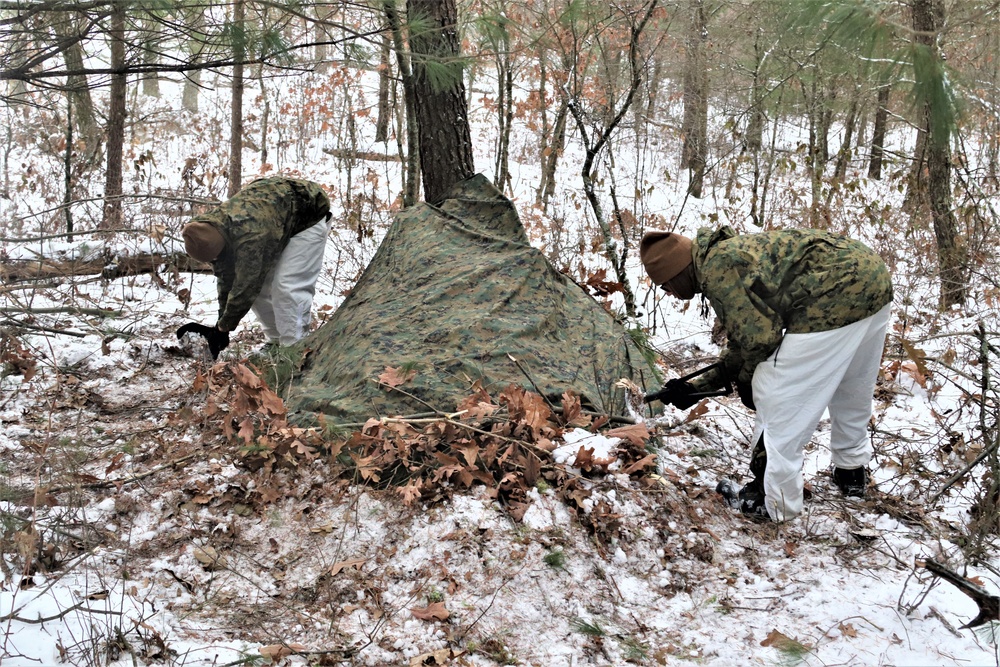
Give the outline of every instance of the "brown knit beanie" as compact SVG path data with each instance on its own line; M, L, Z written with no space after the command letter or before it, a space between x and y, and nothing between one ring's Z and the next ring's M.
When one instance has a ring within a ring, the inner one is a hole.
M218 258L225 246L225 240L219 231L213 226L205 222L191 221L183 227L182 234L185 244L186 252L194 259L204 262L211 262Z
M662 285L676 276L692 262L692 241L688 238L675 233L660 231L651 231L644 235L640 244L640 259L647 273L655 285Z

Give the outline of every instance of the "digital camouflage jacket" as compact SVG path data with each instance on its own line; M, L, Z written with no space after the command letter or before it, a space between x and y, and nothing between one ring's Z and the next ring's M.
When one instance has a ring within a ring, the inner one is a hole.
M715 230L705 227L698 231L692 251L697 281L701 291L711 304L728 335L728 344L720 359L731 380L747 383L751 382L755 368L778 348L785 333L807 333L825 331L845 326L873 315L893 300L893 289L889 273L881 258L861 242L826 231L809 229L791 229L740 235L728 226ZM702 392L724 386L725 380L720 371L712 371L691 381Z
M210 224L218 230L225 239L226 247L212 265L218 284L219 315L217 326L226 331L233 330L250 309L263 287L266 276L275 265L291 237L308 228L329 214L330 207L328 197L319 185L308 181L279 177L254 180L229 200L208 212L192 219Z

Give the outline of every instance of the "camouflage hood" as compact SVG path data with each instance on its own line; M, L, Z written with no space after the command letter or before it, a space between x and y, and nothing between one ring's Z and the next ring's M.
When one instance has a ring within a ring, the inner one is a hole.
M361 422L380 415L407 415L435 410L450 411L480 383L493 397L510 384L518 384L558 401L568 389L582 396L584 405L606 414L625 414L622 392L613 387L616 380L627 377L642 386L654 376L626 331L594 299L556 269L529 242L513 205L480 174L457 184L439 206L420 204L398 214L370 265L332 319L299 344L310 351L299 376L293 379L286 403L302 422L322 412L332 422ZM387 367L412 369L416 373L396 391L376 383Z
M729 342L722 359L731 376L748 383L756 366L778 348L784 333L811 333L839 328L873 315L892 301L893 289L888 270L879 256L862 243L827 231L808 229L789 229L739 236L730 226L717 229L703 228L698 231L693 251L697 283L727 331ZM717 378L707 377L701 383L723 384Z

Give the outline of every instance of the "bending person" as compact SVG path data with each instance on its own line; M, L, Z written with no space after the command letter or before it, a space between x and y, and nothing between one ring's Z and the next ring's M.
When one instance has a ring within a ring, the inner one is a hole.
M218 285L219 316L214 328L191 322L177 330L178 339L189 331L204 336L214 357L229 344L229 335L251 308L258 317L269 345L292 345L308 333L315 286L321 270L329 227L330 207L328 197L317 183L274 176L252 182L227 201L208 212L195 217L181 229L186 251L194 259L212 264Z
M729 226L714 230L702 227L694 240L670 232L649 232L641 240L640 257L649 278L672 296L686 301L701 293L708 299L729 337L721 357L721 367L685 383L681 394L709 391L724 386L729 375L745 404L757 411L753 443L762 443L766 458L758 450L751 463L752 480L740 491L741 511L751 516L781 521L800 515L803 503L802 454L826 408L830 410L833 481L846 496L863 496L868 483L867 467L873 452L867 429L893 296L892 280L882 259L862 243L826 231L790 229L738 236ZM675 403L680 408L690 403L681 395Z

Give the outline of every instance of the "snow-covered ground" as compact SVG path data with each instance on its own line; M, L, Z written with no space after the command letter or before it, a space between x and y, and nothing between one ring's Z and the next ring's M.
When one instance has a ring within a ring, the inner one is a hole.
M5 308L103 308L121 312L104 319L88 312L3 313L37 327L6 346L4 363L34 370L0 378L0 507L4 576L0 599L3 665L136 664L235 665L269 659L297 664L612 665L639 664L1000 665L991 624L977 631L957 629L978 614L973 601L919 566L933 557L964 573L964 550L981 554L966 573L995 593L1000 579L993 534L972 531L970 509L983 466L937 497L945 481L983 450L982 424L995 430L995 402L981 421L977 394L984 371L975 330L998 331L993 289L978 281L966 307L938 313L927 229L903 229L897 181L873 182L852 175L857 186L834 197L832 227L863 239L883 254L893 271L898 294L876 402L873 473L880 491L864 502L841 499L829 481L828 423L820 423L804 471L814 493L802 517L784 525L752 524L727 507L713 491L719 477L746 475L752 417L734 397L712 401L696 420L669 409L652 441L660 474L641 485L619 472L588 479L592 504L604 501L616 525L606 534L592 534L552 489L533 489L523 521L516 522L480 489L424 506L405 507L397 494L335 480L325 460L267 476L241 465L237 451L202 420L201 351L179 345L172 332L185 320L214 321L215 289L211 276L185 274L68 281L0 291ZM151 154L128 172L129 218L140 232L0 244L5 262L41 256L68 260L176 250L182 204L144 197L185 193L184 166L193 157L197 166L196 198L222 195L220 135L228 93L222 86L203 95L203 118L196 121L177 111L177 88L165 83L160 100L138 99L158 127L131 135L130 159ZM340 136L325 130L285 137L267 169L249 150L244 174L290 172L325 184L339 210L354 202L330 240L316 302L318 318L336 306L376 249L399 188L398 165L388 162L356 163L349 178L343 162L325 152ZM643 224L693 233L700 225L729 224L749 233L747 188L729 188L721 174L703 200L687 199L676 137L664 136L653 153L623 160L627 144L618 145L619 188L643 193L625 202ZM534 243L575 272L607 266L591 249L597 236L578 182L579 145L566 151L551 212L534 208L536 137L522 125L516 125L511 193ZM709 318L649 291L633 253L630 269L652 343L665 354L668 375L702 366L716 352ZM17 146L25 186L0 204L5 236L36 236L52 215L41 153ZM810 193L804 175L791 169L772 184L775 226L798 225ZM222 359L235 362L262 342L251 314ZM493 165L490 114L475 109L478 165ZM268 91L273 103L310 104L301 80L287 80ZM616 443L600 436L577 442L566 440L613 456ZM356 109L375 97L361 77L352 92ZM359 122L360 150L384 151L363 137L370 127ZM262 97L248 90L249 114L259 114ZM79 228L100 203L78 208ZM557 449L556 458L572 468L575 456Z

